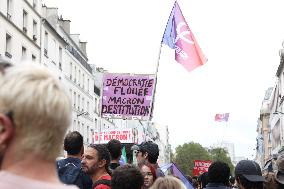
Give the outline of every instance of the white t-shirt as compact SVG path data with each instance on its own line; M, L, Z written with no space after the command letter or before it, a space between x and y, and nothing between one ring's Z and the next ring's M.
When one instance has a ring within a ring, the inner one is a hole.
M5 171L0 171L0 189L78 189L78 187L74 185L71 185L57 184L45 182L32 179L31 179Z

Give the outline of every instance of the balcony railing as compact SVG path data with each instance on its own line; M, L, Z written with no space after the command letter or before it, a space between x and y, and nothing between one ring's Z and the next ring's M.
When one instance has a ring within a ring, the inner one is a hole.
M36 41L37 41L37 36L35 35L33 35L33 40Z
M10 20L11 20L11 16L8 12L7 14L7 19Z
M87 60L86 62L82 57L77 51L76 49L69 45L66 47L69 52L78 60L81 64L82 65L91 73L92 73L92 69L88 63L87 64Z
M27 33L27 28L25 27L23 27L23 32L26 33Z
M47 49L44 49L44 55L47 55Z
M9 58L12 58L12 56L9 52L5 52L5 56Z

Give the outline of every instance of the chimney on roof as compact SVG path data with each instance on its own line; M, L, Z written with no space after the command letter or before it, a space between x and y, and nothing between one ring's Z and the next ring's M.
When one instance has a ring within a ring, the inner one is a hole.
M80 41L80 48L83 53L87 56L86 49L87 42L84 42Z
M72 21L68 20L64 20L62 17L62 14L58 20L60 25L69 36L70 34L70 22Z

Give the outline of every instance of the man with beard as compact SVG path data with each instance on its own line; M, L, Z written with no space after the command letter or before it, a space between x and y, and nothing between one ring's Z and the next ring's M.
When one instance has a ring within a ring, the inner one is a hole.
M67 153L67 158L57 161L57 167L58 175L61 181L66 184L68 185L72 184L76 185L81 189L91 189L93 184L91 179L86 173L81 170L81 158L83 154L84 150L83 141L83 137L78 131L74 131L69 133L65 136L64 143L64 149Z
M93 183L94 183L92 188L95 189L110 189L110 182L111 178L109 169L110 159L110 155L108 150L105 146L101 144L97 144L95 145L91 144L85 151L83 155L82 162L82 170L89 175L92 179Z

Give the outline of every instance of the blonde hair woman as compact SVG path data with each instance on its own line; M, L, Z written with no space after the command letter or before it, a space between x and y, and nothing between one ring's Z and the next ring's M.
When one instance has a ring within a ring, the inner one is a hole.
M186 189L186 187L182 182L182 181L175 177L171 176L167 176L163 177L159 177L150 188L151 189Z

